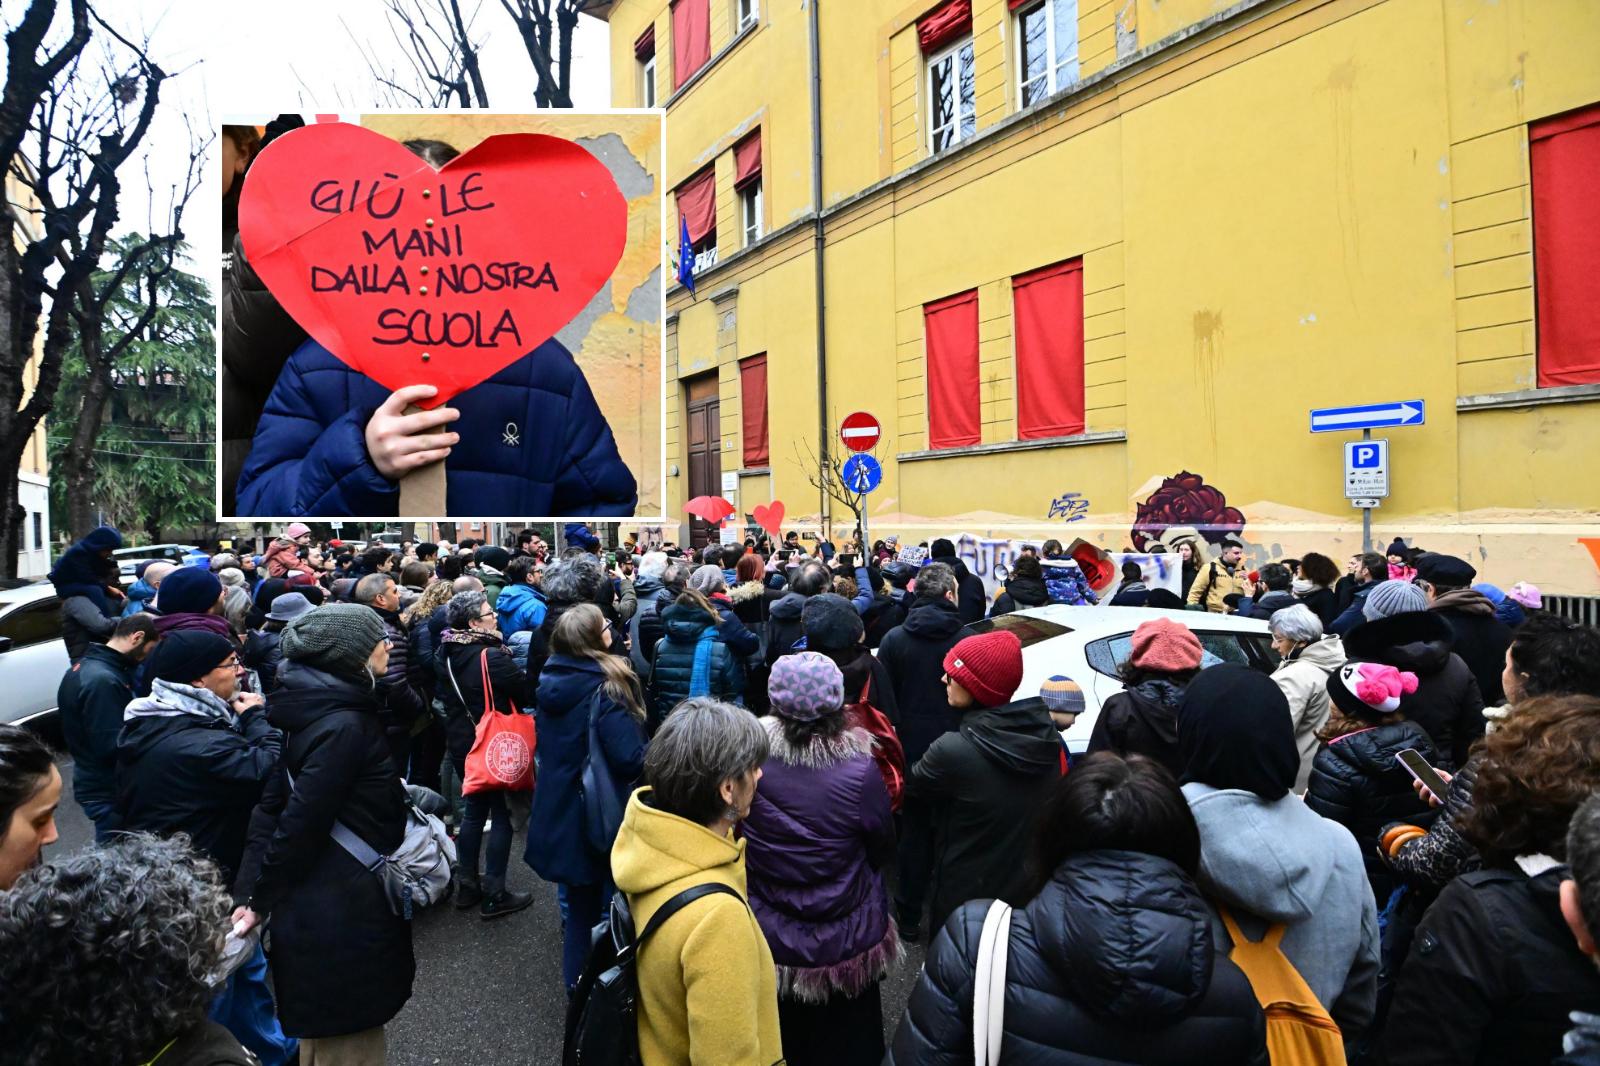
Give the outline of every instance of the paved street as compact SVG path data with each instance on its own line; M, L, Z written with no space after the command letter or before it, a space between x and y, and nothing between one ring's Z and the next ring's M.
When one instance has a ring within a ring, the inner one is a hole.
M418 971L412 1000L389 1027L390 1066L504 1066L511 1063L544 1064L559 1062L564 1004L560 976L560 924L554 887L538 879L520 859L523 837L519 834L513 848L508 880L514 889L535 891L535 904L520 914L485 922L472 912L460 913L449 907L422 913L415 925ZM61 840L46 856L85 847L92 839L92 826L71 798L71 764L63 766L67 795L57 819ZM888 1033L903 1007L923 957L921 947L909 949L906 962L885 984L884 999Z

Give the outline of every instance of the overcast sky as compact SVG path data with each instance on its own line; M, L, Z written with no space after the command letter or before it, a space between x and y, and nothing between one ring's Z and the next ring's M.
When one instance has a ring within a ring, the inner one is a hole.
M269 4L218 3L213 0L122 0L98 8L129 39L149 36L151 58L173 76L163 85L161 106L145 142L145 158L130 161L121 173L125 188L119 231L146 230L151 206L162 231L172 185L181 183L190 140L186 120L198 131L213 128L225 118L261 122L279 112L358 112L375 104L373 77L351 36L361 37L367 51L401 71L410 70L388 28L383 0L274 0ZM471 35L484 44L479 58L489 99L494 111L532 110L534 73L514 26L498 0L462 0L463 12L477 17ZM586 16L580 19L574 42L573 98L578 110L609 107L608 29L604 22ZM219 158L213 142L202 189L182 224L193 248L192 270L214 281L220 275ZM28 3L6 4L5 26L12 26ZM147 161L156 193L153 206L146 193L142 170ZM67 27L67 3L58 4L57 28Z

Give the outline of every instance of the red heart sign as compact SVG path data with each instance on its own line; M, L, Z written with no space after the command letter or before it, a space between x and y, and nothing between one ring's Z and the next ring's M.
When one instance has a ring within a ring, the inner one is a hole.
M246 257L283 307L311 336L348 365L392 390L421 383L438 387L438 395L420 406L434 407L490 377L547 340L574 318L607 282L626 244L627 204L606 166L580 145L558 137L535 134L493 135L436 171L399 143L370 130L344 123L319 123L285 134L266 148L251 166L241 195L240 232Z
M752 515L759 526L774 537L780 536L781 526L785 513L785 505L780 501L774 501L770 506L758 505L753 509Z

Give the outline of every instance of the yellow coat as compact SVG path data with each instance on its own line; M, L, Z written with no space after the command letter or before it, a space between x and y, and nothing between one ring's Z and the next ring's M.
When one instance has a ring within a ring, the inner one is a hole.
M1208 612L1223 614L1230 612L1224 597L1235 594L1244 595L1247 570L1242 561L1232 575L1220 560L1211 560L1199 569L1187 598L1187 604L1201 604ZM1217 577L1211 581L1212 567Z
M638 1036L644 1066L772 1066L783 1063L777 1005L776 969L763 933L746 903L719 892L693 901L656 931L638 954ZM682 890L712 881L728 885L747 898L744 844L646 803L651 790L643 787L632 794L610 858L616 887L626 895L637 930L642 931L660 906Z

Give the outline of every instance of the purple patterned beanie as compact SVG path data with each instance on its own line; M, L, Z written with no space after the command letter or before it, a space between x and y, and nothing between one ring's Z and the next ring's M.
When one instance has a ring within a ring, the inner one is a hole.
M797 721L813 721L839 710L843 704L843 678L840 670L832 660L818 652L804 651L780 657L772 666L769 678L769 695L772 712L784 718Z

